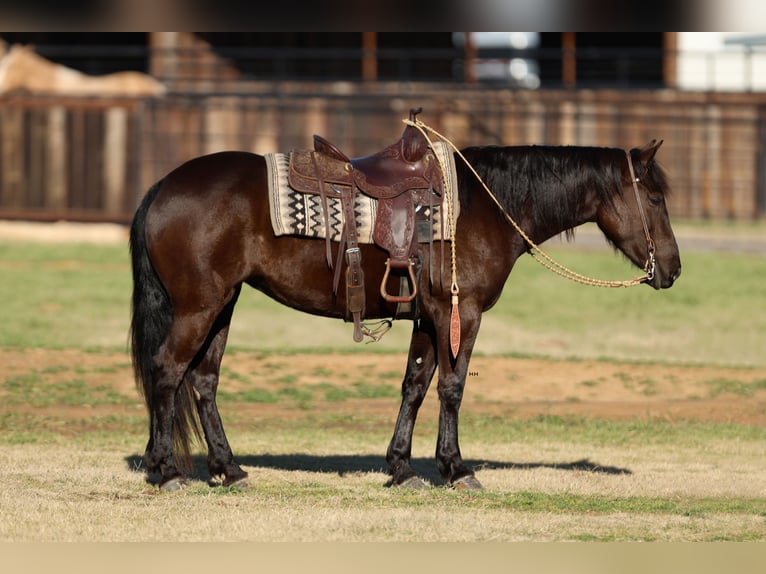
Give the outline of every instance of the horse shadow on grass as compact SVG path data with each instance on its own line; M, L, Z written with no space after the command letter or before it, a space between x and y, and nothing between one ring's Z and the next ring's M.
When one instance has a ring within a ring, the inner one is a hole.
M366 473L388 473L387 466L384 458L378 455L322 455L296 453L286 454L242 455L236 457L237 463L250 468L251 477L260 468L287 471L298 471L337 474L340 478L347 474ZM580 471L611 475L629 475L633 473L630 469L613 466L605 466L586 459L560 463L494 461L469 459L464 461L466 465L476 471L489 470L518 470L549 469L565 471ZM445 481L437 471L435 461L430 458L413 458L411 462L413 468L418 475L435 486L446 486ZM213 486L220 484L208 473L206 455L196 455L192 457L193 467L190 478L204 481ZM137 472L145 472L142 455L134 454L124 458L130 470ZM151 484L159 484L159 475L148 474L145 480ZM391 486L390 479L384 486Z

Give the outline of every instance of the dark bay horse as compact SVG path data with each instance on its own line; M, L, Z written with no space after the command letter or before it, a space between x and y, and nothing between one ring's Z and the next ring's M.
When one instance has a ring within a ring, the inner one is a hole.
M345 317L345 293L333 294L333 274L325 260L325 241L274 235L270 221L265 158L246 152L222 152L193 159L175 169L149 190L133 218L130 237L134 287L132 303L131 344L136 379L148 407L151 429L144 459L149 473L159 473L159 487L170 491L183 485L183 472L189 469L191 439L201 439L200 426L208 448L207 462L211 476L221 476L224 485L246 484L247 474L235 461L215 403L220 371L232 313L244 283L297 310L327 317ZM654 142L629 151L613 148L577 147L471 147L462 152L500 202L535 244L587 222L596 222L610 243L641 269L647 260L647 230L654 244L655 268L648 284L657 289L670 287L681 273L681 262L665 204L668 181L654 158L660 144ZM529 247L463 163L457 160L461 213L455 230L462 338L457 356L452 357L449 340L450 304L450 263L433 265L447 275L439 280L422 274L419 290L419 318L414 320L399 414L386 457L395 486L424 487L411 466L412 435L417 415L438 365L439 425L436 453L437 467L447 483L457 488L478 489L482 486L462 460L458 440L458 415L471 356L483 312L494 306L517 259ZM375 245L361 245L366 278L366 319L393 317L395 308L378 293L387 255ZM425 270L429 267L427 244L418 252ZM640 208L645 212L646 230L642 224ZM439 249L432 249L435 258L441 257Z

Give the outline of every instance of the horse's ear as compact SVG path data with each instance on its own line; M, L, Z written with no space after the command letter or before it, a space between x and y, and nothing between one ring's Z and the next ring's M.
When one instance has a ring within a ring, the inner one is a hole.
M647 166L653 160L659 148L662 144L664 140L653 140L638 149L638 156L641 163Z

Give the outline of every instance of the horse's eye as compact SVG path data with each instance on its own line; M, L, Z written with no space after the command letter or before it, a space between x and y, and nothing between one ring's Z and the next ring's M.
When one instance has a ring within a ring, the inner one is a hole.
M664 196L661 194L649 194L648 197L649 201L652 205L659 206L663 204L664 200Z

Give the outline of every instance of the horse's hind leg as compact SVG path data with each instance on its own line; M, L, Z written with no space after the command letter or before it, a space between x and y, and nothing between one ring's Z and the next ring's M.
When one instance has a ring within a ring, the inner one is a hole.
M208 447L207 464L211 477L224 476L223 485L228 486L237 484L243 484L248 475L236 462L226 436L216 402L216 394L219 382L220 367L226 344L233 310L240 292L241 286L216 320L212 330L209 344L198 364L194 365L186 375L198 393L197 407L200 420Z
M159 484L163 490L176 489L183 479L181 470L191 470L190 442L194 436L201 439L195 415L201 407L206 416L202 418L204 431L208 432L207 422L218 419L216 410L212 420L207 414L209 410L207 401L195 398L195 392L214 399L214 387L208 392L209 385L199 382L200 378L217 381L218 368L225 343L232 310L239 291L238 286L216 301L210 296L206 302L183 302L177 297L172 322L168 332L153 359L151 395L148 401L150 413L150 437L144 458L149 472L159 472L161 476Z
M433 327L424 324L420 325L416 322L413 328L406 372L402 385L402 400L393 436L389 445L386 458L392 475L392 484L412 488L422 488L426 485L416 474L411 466L411 453L413 432L418 411L425 397L436 368L436 358Z
M185 376L190 365L204 344L217 313L208 309L192 314L177 313L166 337L153 359L154 366L152 374L153 382L151 396L148 401L150 408L150 436L144 458L149 472L159 472L161 476L159 486L166 490L175 489L180 483L183 475L176 464L181 464L182 468L190 466L189 443L191 438L190 432L198 431L193 419L194 401L192 388ZM181 453L174 453L174 447L183 449Z

